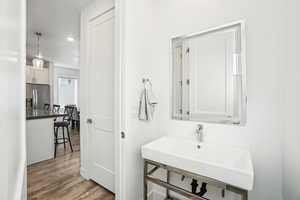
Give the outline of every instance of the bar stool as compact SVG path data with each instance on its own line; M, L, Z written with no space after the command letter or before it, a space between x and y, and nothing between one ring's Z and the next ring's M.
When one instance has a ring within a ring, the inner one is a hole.
M44 104L44 110L46 111L50 111L50 104Z
M74 109L72 120L72 129L77 128L79 131L80 129L80 113L77 108L76 106Z
M32 98L26 98L26 109L32 109L33 105Z
M56 158L56 152L58 143L59 144L64 144L64 151L66 148L66 143L69 143L71 151L73 152L73 149L70 137L69 131L69 127L72 120L73 110L74 112L74 107L70 106L65 106L64 113L68 115L64 116L62 121L55 121L54 124L54 129L55 143L54 158ZM62 132L63 134L61 138L58 137L58 132L59 128L62 128ZM66 128L68 137L65 137L65 129Z
M53 105L52 111L55 113L59 113L60 111L60 105L54 104ZM55 119L54 117L54 122L57 121L57 116ZM55 127L54 125L54 127L54 134L56 130Z
M54 112L58 113L60 110L60 105L54 104L53 105L53 112Z
M59 113L60 111L60 105L54 104L53 103L53 107L52 111L56 113ZM58 119L56 118L53 120L55 121Z

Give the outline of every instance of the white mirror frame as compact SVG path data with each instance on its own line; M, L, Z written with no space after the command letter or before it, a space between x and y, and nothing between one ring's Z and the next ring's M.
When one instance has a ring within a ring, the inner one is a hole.
M170 45L170 72L170 102L170 115L171 119L175 120L194 121L206 122L210 123L229 124L238 125L242 126L246 125L247 117L247 106L246 75L246 38L245 21L241 20L237 21L223 25L207 29L206 30L195 33L177 36L171 38ZM242 70L241 77L241 103L240 107L241 111L240 118L239 122L226 121L222 120L199 120L191 119L187 117L184 117L180 119L174 116L174 102L173 79L173 75L174 71L173 66L173 41L179 38L189 38L204 35L213 32L232 27L235 26L239 26L240 28L240 36L241 50L240 55L241 59L239 60L241 65L241 72Z

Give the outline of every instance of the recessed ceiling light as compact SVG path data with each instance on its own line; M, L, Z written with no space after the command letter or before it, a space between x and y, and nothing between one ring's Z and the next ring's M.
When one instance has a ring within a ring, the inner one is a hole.
M69 42L74 42L75 40L75 38L71 36L68 36L67 39Z

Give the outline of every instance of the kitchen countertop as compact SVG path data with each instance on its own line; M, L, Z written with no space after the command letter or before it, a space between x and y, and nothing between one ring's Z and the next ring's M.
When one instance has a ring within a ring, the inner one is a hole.
M60 112L55 112L44 110L40 109L42 110L27 110L26 113L26 120L28 120L43 119L48 118L53 118L66 116L67 114Z

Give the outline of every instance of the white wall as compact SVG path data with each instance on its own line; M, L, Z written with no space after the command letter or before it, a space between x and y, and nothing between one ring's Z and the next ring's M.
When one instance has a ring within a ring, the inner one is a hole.
M284 192L284 200L300 200L300 192L299 188L300 184L300 152L299 145L300 141L299 122L300 104L299 106L300 98L300 94L299 90L300 82L300 66L299 55L300 37L299 39L300 31L299 21L300 17L299 10L300 4L299 0L289 0L288 11L288 32L287 55L288 61L286 77L285 112L285 126L284 149L284 159L283 164L284 168L283 175L284 180L283 184Z
M126 1L125 22L125 54L127 100L130 110L127 115L127 129L128 135L125 150L126 159L125 163L127 200L142 199L142 161L140 151L140 146L162 135L179 135L194 138L194 132L197 123L176 121L170 120L170 50L170 39L174 36L198 31L242 19L246 21L247 56L248 121L245 127L211 124L205 124L205 141L237 145L248 149L252 152L255 172L255 179L254 190L249 194L250 200L282 200L282 152L283 112L282 108L283 100L283 89L282 78L285 62L284 50L285 50L284 0L229 0L225 1L213 0L208 1L204 0L168 0L160 1L138 0ZM150 123L138 122L136 115L139 93L142 86L140 81L144 77L151 78L155 92L159 100L158 112L156 112L154 121Z
M0 89L2 93L0 100L0 135L1 139L0 152L1 161L0 170L0 199L7 200L17 200L21 199L23 184L23 180L25 173L25 101L25 30L26 14L25 5L25 1L19 0L0 0L0 30L1 34L0 41Z
M56 66L54 67L53 76L54 76L53 81L53 92L54 104L58 104L58 78L61 77L77 78L80 79L80 69L72 68L66 68L64 67ZM78 97L79 95L79 86L78 88ZM80 106L79 102L80 103L78 98L78 106L79 104ZM79 81L80 83L80 80Z

